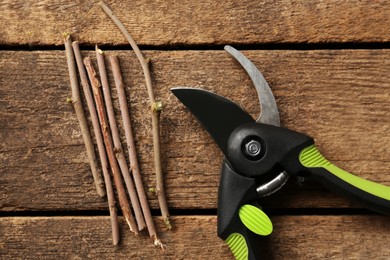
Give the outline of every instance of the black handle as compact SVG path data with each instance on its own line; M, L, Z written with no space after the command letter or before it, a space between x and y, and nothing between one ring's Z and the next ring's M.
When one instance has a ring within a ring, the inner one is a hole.
M254 179L245 177L238 174L224 161L222 168L221 178L218 197L218 236L227 242L236 259L252 259L250 260L262 259L261 244L265 242L266 237L272 232L272 224L269 218L260 208L255 201L258 197L256 190L256 185Z

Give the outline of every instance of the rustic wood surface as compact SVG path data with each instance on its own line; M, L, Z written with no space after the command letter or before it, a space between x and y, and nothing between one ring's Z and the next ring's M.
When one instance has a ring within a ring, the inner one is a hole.
M357 0L345 1L307 1L303 0L261 1L244 0L239 2L231 0L221 2L212 0L190 1L162 0L152 1L143 0L139 1L110 1L106 2L123 22L140 45L160 45L217 44L234 43L238 44L289 43L360 42L388 42L390 38L390 5L384 1ZM63 32L70 32L77 35L77 39L81 42L92 44L128 44L114 25L100 9L95 0L77 2L70 0L57 1L39 0L26 3L22 0L3 0L0 4L0 16L3 20L3 25L0 29L0 44L48 45L61 45Z
M223 49L223 44L231 44L243 52L262 72L273 90L281 115L282 126L306 133L314 137L319 148L326 157L337 165L357 175L390 186L390 49L390 4L383 1L223 1L115 1L106 1L126 26L151 62L156 98L163 100L164 108L161 119L162 157L169 206L173 213L174 231L166 231L157 216L157 229L168 250L162 253L154 247L146 234L134 237L121 219L121 246L112 247L107 202L97 196L80 131L72 106L64 101L71 95L64 51L55 46L62 45L64 32L72 32L75 40L80 41L84 56L96 57L89 49L96 43L109 53L117 53L122 67L144 182L146 189L155 185L149 103L141 67L123 37L94 1L0 1L0 259L222 259L233 259L228 247L216 234L216 213L217 192L222 154L203 128L170 92L170 87L185 86L204 88L232 99L257 118L259 111L255 89L242 68ZM302 185L292 180L283 191L260 202L270 214L276 231L262 246L268 259L389 259L390 225L389 217L372 214L358 205L326 190L316 183L308 181ZM112 94L121 133L124 138L115 87ZM151 193L147 195L154 213L158 214L157 198ZM113 86L112 74L108 77Z

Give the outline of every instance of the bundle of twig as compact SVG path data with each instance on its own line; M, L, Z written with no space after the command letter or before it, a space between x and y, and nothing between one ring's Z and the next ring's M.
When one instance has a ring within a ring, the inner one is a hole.
M86 122L84 113L78 88L78 81L75 62L75 57L84 93L91 118L93 129L96 139L105 183L111 219L113 244L117 244L119 240L119 234L114 194L109 171L110 169L118 195L119 203L124 216L131 230L136 234L145 227L145 221L150 235L153 239L155 245L164 246L159 239L155 228L143 185L141 176L138 164L131 124L122 76L120 70L118 58L114 56L109 57L116 85L127 145L129 152L130 172L123 152L113 108L103 52L96 47L96 54L100 77L99 81L96 71L93 66L91 58L86 57L83 61L77 41L72 43L68 34L65 41L67 58L72 90L72 99L87 148L87 153L91 161L91 165L97 169L96 158L89 155L95 155L89 151L94 151L88 126ZM125 182L136 218L134 219L122 180L122 176ZM100 175L94 176L95 182L99 179ZM89 82L90 82L93 92L93 98L91 92ZM102 182L97 182L97 187L101 186ZM74 47L72 52L71 44ZM101 90L103 87L103 96Z
M161 162L159 130L159 116L162 109L162 103L155 100L149 66L142 53L134 40L122 23L114 14L110 8L102 1L98 3L103 10L112 20L117 26L123 34L133 49L137 57L141 64L144 74L151 107L152 115L152 128L153 136L154 154L156 177L156 191L163 219L168 229L172 228L170 221L170 217L167 204L164 186L162 169Z

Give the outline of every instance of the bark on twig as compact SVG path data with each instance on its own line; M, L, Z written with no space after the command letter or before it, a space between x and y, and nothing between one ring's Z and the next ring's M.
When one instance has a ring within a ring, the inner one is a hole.
M108 81L103 53L96 45L96 52L98 68L102 86L103 90L103 94L111 132L113 139L115 154L121 170L123 178L125 182L130 198L131 203L133 207L134 212L138 226L138 230L143 230L145 227L145 223L138 197L133 181L130 175L127 163L123 151L115 116L111 97L110 88Z
M127 103L125 91L118 58L116 55L110 55L109 59L114 78L117 91L118 97L123 123L129 156L131 170L136 186L141 205L147 226L150 237L152 237L157 244L159 241L150 210L147 199L142 180L138 163L137 154L134 140L132 127L129 112L129 108Z
M168 229L171 229L170 217L167 204L164 186L162 169L161 164L160 144L159 129L159 116L162 109L161 102L156 102L153 91L149 65L132 37L121 22L113 13L111 9L101 1L99 4L105 13L108 15L121 31L130 44L134 51L137 57L141 64L144 74L152 112L152 130L153 136L154 154L156 177L156 191L163 219Z
M78 43L76 40L72 45L76 60L84 93L87 103L88 108L90 113L94 132L96 138L99 155L102 167L103 174L106 190L108 202L111 224L113 243L115 245L117 245L119 241L119 227L117 217L117 213L115 205L115 200L113 188L109 171L109 165L108 163L100 127L95 105L89 84Z
M97 77L95 69L93 67L91 59L87 56L84 61L87 71L92 87L93 91L98 114L102 131L107 154L111 168L114 181L117 190L119 202L121 209L126 220L131 230L136 234L138 234L137 226L131 212L130 206L128 201L121 177L120 172L115 156L113 148L113 143L109 128L107 124L106 112L105 112L103 100L101 92L101 85Z
M66 55L68 66L72 96L71 101L75 111L81 130L82 136L86 149L87 155L89 160L92 173L97 192L99 196L103 197L105 194L104 187L104 183L101 175L99 169L94 148L86 119L82 105L79 89L79 83L77 75L76 65L75 60L72 49L71 43L71 39L69 34L66 35L65 43Z

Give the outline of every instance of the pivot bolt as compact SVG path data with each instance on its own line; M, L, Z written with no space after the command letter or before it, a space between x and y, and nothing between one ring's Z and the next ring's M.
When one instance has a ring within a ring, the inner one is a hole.
M245 151L246 155L250 156L251 157L257 157L261 152L261 146L260 142L259 142L255 140L250 140L249 142L245 144Z

